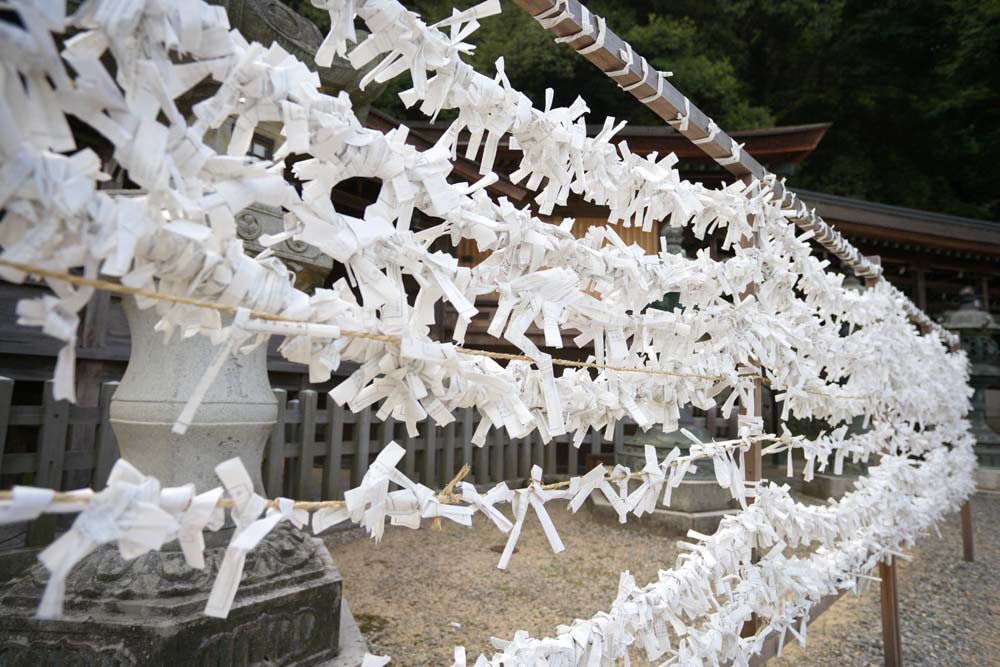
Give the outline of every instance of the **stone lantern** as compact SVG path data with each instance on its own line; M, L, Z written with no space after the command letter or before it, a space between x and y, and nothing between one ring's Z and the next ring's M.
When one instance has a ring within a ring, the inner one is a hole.
M5 613L0 616L0 665L108 665L156 667L179 665L334 667L359 665L365 648L347 607L342 607L341 578L323 541L282 523L248 556L236 601L227 619L210 618L202 612L233 529L231 525L206 536L205 569L190 568L176 543L126 562L112 544L100 548L77 565L67 579L63 620L42 622L33 617L48 574L40 565L31 568L0 590ZM122 301L132 337L129 365L111 403L111 421L123 457L167 486L193 482L198 493L218 485L212 468L223 460L239 455L251 475L256 492L263 494L260 471L265 443L276 420L276 401L268 381L266 347L224 363L184 437L171 433L171 427L204 370L219 352L204 336L165 341L153 328L159 318L153 309L140 310L132 297ZM317 27L276 0L225 0L231 21L247 37L267 44L276 40L307 63L323 38ZM303 289L322 282L332 263L313 248L291 241L274 250L299 273L308 273ZM250 252L258 252L257 237L281 230L281 212L255 206L240 213L238 231ZM361 76L343 59L319 72L324 90L354 89ZM221 150L228 140L225 127L205 140ZM354 98L356 106L367 108L375 91ZM196 89L186 104L196 101L200 90ZM276 132L281 128L261 128L261 133Z
M970 365L970 381L974 391L970 419L973 434L976 439L976 454L981 466L1000 467L1000 435L990 427L986 420L985 400L987 388L1000 384L1000 368L997 364L1000 350L995 336L1000 332L1000 327L985 309L971 286L961 290L959 308L945 313L941 319L942 326L960 335L962 349L968 354Z
M724 515L738 506L728 490L718 485L711 467L702 465L689 475L673 493L670 509L657 508L650 516L650 521L670 533L685 533L690 529L708 533L713 532ZM692 442L678 430L668 434L654 426L645 432L639 431L632 437L626 437L622 447L615 455L615 462L627 466L632 470L640 470L644 464L644 449L647 444L657 448L657 456L661 461L675 446L687 454ZM704 427L705 419L694 417L691 404L680 408L679 428L684 428L703 441L712 441L712 436ZM661 245L668 254L687 255L682 247L683 233L682 228L666 227L661 238ZM653 306L670 311L678 305L677 294L667 294ZM603 514L610 512L610 506L604 507L598 498L594 508Z

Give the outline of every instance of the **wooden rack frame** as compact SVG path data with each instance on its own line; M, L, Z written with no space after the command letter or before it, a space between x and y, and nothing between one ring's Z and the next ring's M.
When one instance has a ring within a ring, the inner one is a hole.
M796 212L792 220L800 229L815 231L814 239L864 279L867 287L873 287L882 276L880 258L865 256L804 203L778 179L740 146L708 116L666 79L670 74L655 69L578 0L513 0L517 5L534 17L547 29L583 56L733 175L745 182L756 180L768 185L786 208ZM895 559L880 563L880 588L885 661L886 667L901 667L903 663L899 625ZM958 351L958 337L932 320L903 294L899 293L908 316L922 334L936 333L952 351ZM971 507L968 500L961 507L963 556L966 561L973 561L973 539ZM747 482L759 482L761 473L759 450L750 452L745 474ZM840 596L832 596L825 599L811 611L810 618L815 619ZM752 664L762 664L773 655L776 647L769 644ZM751 635L758 629L755 617L744 626L744 635ZM759 382L754 391L754 401L759 407L761 390ZM739 412L746 415L748 406L742 406Z
M753 179L766 183L781 200L783 207L796 212L792 220L800 229L815 231L815 240L863 278L881 276L881 266L866 257L811 209L797 199L797 195L741 147L703 111L667 80L669 74L655 69L578 0L514 0L515 4L537 19L558 38L573 37L567 43L641 102L736 177L744 180ZM932 320L900 292L909 318L922 330L933 331L949 345L955 345L957 337Z

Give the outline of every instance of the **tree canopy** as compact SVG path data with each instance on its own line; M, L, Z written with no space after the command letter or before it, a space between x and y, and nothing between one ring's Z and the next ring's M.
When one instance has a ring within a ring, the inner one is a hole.
M830 121L834 124L821 145L790 180L791 185L868 200L985 219L1000 219L995 157L1000 151L1000 0L887 0L876 4L865 0L589 0L586 5L656 67L675 72L671 81L727 130ZM469 41L478 46L470 61L482 73L492 73L500 56L511 82L541 106L548 86L554 90L556 104L566 105L581 94L588 104L592 123L610 115L637 124L660 125L664 123L568 47L559 44L510 0L503 0L503 14L485 19ZM430 22L447 16L452 6L468 7L474 0L402 0ZM410 84L403 76L389 86L376 105L401 118L420 119L419 111L404 109L396 94ZM321 24L324 17L304 0L289 2Z

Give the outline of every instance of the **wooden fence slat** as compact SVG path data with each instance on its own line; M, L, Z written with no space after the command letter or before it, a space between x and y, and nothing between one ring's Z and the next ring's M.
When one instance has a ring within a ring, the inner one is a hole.
M462 465L467 464L472 466L473 462L472 448L473 448L472 438L474 433L473 413L471 408L466 408L462 410L461 420L462 424ZM478 483L479 479L475 474L475 469L473 477Z
M512 478L518 476L518 457L519 449L517 445L517 441L509 437L508 432L502 431L500 437L505 454L505 469L507 478Z
M895 558L890 562L880 561L879 566L881 614L883 634L884 667L902 667L903 662L901 646L901 638L899 620Z
M69 421L69 402L55 399L53 394L54 382L50 380L45 383L43 397L43 421L38 436L36 473L33 482L35 486L62 490L62 485ZM42 546L49 543L54 538L56 526L56 515L43 515L29 524L26 540L26 545L31 547Z
M518 459L518 476L527 479L530 477L530 472L532 457L532 439L530 433L528 436L517 440Z
M544 456L544 448L545 446L540 433L536 431L529 436L532 444L532 466L536 465L542 467L545 465Z
M273 498L282 495L282 479L284 466L287 406L287 391L283 389L273 389L277 404L277 417L266 446L266 459L264 463L264 483L266 495Z
M449 480L456 474L455 450L456 444L456 422L453 421L445 426L444 437L444 448L443 463L444 467L443 472L442 479Z
M500 429L495 427L490 437L487 441L492 450L492 464L491 477L492 481L498 482L505 479L504 462L504 450L503 445L505 438L503 433Z
M395 441L395 419L391 417L387 417L381 424L379 432L377 447L376 451L380 451L391 441Z
M405 453L403 465L404 473L409 479L414 480L416 475L416 438L406 432L403 437L403 442Z
M9 424L10 412L14 381L6 377L0 377L0 474L3 474L3 461L7 432Z
M596 429L593 429L590 435L590 453L595 455L602 454L602 435L600 431Z
M974 540L972 514L970 500L966 499L961 506L961 529L963 541L963 560L967 562L974 562Z
M64 459L65 455L69 413L67 401L56 401L53 395L54 381L46 381L43 400L43 412L44 416L38 438L38 466L34 486L61 489Z
M424 442L424 447L422 471L422 483L431 488L437 488L437 426L432 419L428 418L424 423L424 427L426 431Z
M110 423L110 403L119 384L118 382L104 382L100 387L98 400L99 418L95 439L96 459L92 480L93 488L99 489L105 486L113 464L120 456L115 435Z
M566 442L565 446L567 451L568 463L568 474L571 476L575 476L578 474L579 452L578 448L574 446L571 436L566 438Z
M489 447L491 443L489 435L488 435L484 444L476 453L476 463L473 469L475 476L475 483L480 484L489 482L491 478L490 474L489 455Z
M314 462L314 453L316 434L317 392L313 390L301 390L299 396L303 416L298 438L301 448L298 460L297 471L295 476L297 489L294 497L298 499L311 500L315 497L315 493L312 473Z
M544 444L545 450L545 462L543 468L544 474L553 475L557 473L557 440L553 438L549 442Z
M341 469L343 454L344 408L336 404L332 399L327 398L327 408L326 455L324 469L322 499L341 499L343 492L341 477Z
M360 414L355 430L355 439L354 468L352 482L352 486L358 486L368 469L370 449L371 411L367 406Z
M284 456L282 460L282 483L283 491L277 495L293 498L297 498L299 494L295 481L294 469L292 465L294 461L301 453L301 446L300 439L302 414L300 400L296 398L288 401L286 411L286 431L284 451Z

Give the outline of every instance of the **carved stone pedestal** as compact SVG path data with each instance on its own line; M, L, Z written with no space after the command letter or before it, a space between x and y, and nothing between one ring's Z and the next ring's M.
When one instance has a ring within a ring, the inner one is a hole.
M283 523L247 559L245 573L234 607L227 619L209 618L202 612L224 551L224 544L206 550L206 570L188 568L180 551L167 550L124 562L114 547L105 547L83 561L68 579L64 621L39 621L32 618L48 574L38 565L10 585L3 598L4 613L0 616L0 666L80 665L108 667L267 666L278 665L300 667L325 664L336 657L339 645L341 579L323 543Z
M205 570L189 568L175 542L132 561L122 559L115 545L104 546L79 563L67 580L64 621L39 621L33 618L48 574L39 564L5 585L0 602L0 665L58 665L116 667L252 667L328 665L338 654L341 613L341 577L322 541L282 523L249 555L235 603L227 619L209 618L202 613L232 529L206 534ZM275 401L268 382L264 349L226 361L185 436L175 436L169 430L211 360L220 352L202 336L164 343L152 329L158 318L152 310L140 311L131 300L124 305L133 338L129 366L110 408L122 455L143 472L157 477L165 487L194 482L199 493L219 484L212 471L218 462L240 455L260 492L260 464L266 438L275 420Z
M685 534L691 529L708 534L714 533L724 516L734 512L738 504L732 497L730 491L719 486L710 463L697 466L697 471L689 474L673 492L669 509L659 506L636 523L645 529L669 535ZM662 461L675 446L687 455L692 442L678 430L667 435L655 427L645 432L637 432L631 440L626 442L616 456L615 462L628 466L632 470L640 470L645 463L644 452L646 444L654 446L657 451L657 460ZM711 440L710 434L695 422L690 405L681 410L679 425L704 441ZM595 517L617 521L617 515L601 494L596 493L591 496ZM633 489L639 483L633 482Z

